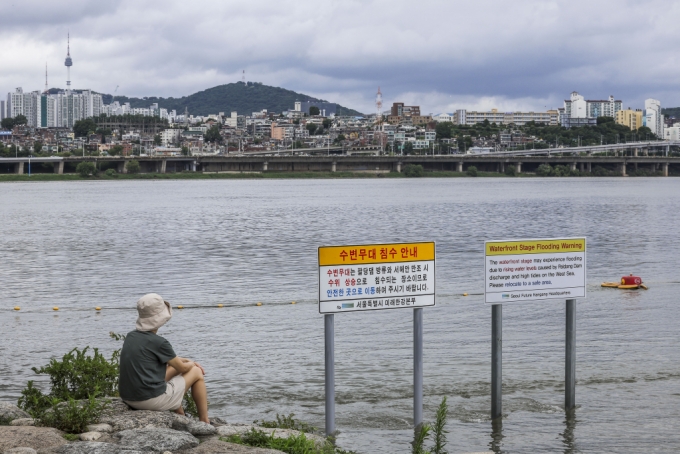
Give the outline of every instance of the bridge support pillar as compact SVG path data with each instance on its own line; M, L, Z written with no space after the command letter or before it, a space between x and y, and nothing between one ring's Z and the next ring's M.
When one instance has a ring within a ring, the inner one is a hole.
M504 173L505 171L505 167L504 162L500 162L498 165L498 172L500 173Z
M587 172L592 172L592 164L593 163L589 162L587 164Z
M266 161L263 162L263 166L262 170L266 172L267 170L268 172L268 162Z
M579 164L579 170L582 172L584 172L584 164L585 163L581 162Z
M158 172L163 174L166 173L167 159L166 161L165 159L160 162L160 172Z
M668 164L667 162L663 164L663 175L664 177L668 177L669 173L669 162Z
M124 161L120 161L117 166L117 170L119 174L125 174L127 173L126 162Z
M457 162L457 172L462 173L463 171L463 162Z
M572 162L571 165L571 169L572 171L576 170L576 162Z
M638 168L638 164L636 161L634 164L634 169L637 173Z
M637 157L638 157L638 150L640 149L636 148L634 150L634 156Z
M621 165L621 175L623 176L627 176L626 169L626 162L624 161Z
M518 174L521 173L522 169L522 162L518 162L516 167L516 171Z
M62 161L60 161L54 164L54 173L57 174L63 174L64 168L64 162Z
M337 166L337 162L333 161L332 163L332 167L331 171L334 172L336 172Z
M399 173L401 173L402 162L397 162L397 166L396 171Z
M191 162L191 168L193 172L196 172L197 168L197 164L195 160Z
M24 174L24 162L19 162L18 164L17 162L15 169L15 173L20 175L23 174Z

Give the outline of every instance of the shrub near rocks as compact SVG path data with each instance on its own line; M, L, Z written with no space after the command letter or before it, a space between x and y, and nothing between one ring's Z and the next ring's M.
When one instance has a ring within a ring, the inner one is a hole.
M117 392L119 370L118 365L119 351L114 352L110 360L105 357L95 348L90 355L88 346L82 350L75 348L58 360L53 358L49 364L40 368L31 368L37 374L46 374L50 376L51 391L47 395L35 387L33 381L29 381L26 388L22 390L18 405L36 419L39 425L54 427L69 433L78 433L84 431L85 427L96 420L106 406L106 401L97 400L97 396L115 396Z

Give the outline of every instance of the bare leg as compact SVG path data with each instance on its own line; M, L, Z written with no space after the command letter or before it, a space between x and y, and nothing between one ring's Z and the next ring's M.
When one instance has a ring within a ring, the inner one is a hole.
M197 367L193 367L190 371L183 375L185 382L185 392L191 388L193 398L196 404L200 420L207 423L210 423L208 416L207 389L206 388L204 378L201 369Z

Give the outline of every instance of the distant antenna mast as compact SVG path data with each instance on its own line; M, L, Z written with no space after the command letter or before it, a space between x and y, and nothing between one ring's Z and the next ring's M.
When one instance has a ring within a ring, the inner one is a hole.
M378 87L378 90L376 96L376 121L380 131L382 131L382 105L383 107L382 95L380 87Z
M246 80L245 77L245 70L243 70L242 75L242 81L245 85Z
M45 93L48 93L48 75L47 66L47 62L46 62L45 79Z

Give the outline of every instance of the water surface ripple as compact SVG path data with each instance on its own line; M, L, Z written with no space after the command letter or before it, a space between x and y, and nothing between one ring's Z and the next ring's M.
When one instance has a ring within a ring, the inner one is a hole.
M134 303L141 294L152 291L185 306L162 331L181 355L195 358L206 365L211 409L230 420L245 422L289 412L323 428L323 319L316 309L316 249L318 245L431 240L437 241L437 307L424 310L425 417L431 419L442 396L448 396L451 410L449 429L450 451L602 453L674 452L680 449L680 373L677 258L680 254L680 179L484 179L475 179L73 182L0 184L0 338L0 400L16 399L25 382L35 376L30 369L76 346L94 345L109 353L120 345L106 334L134 329ZM412 417L412 313L408 310L336 315L337 421L340 445L366 453L409 453ZM490 308L483 303L483 243L485 239L578 236L588 237L588 298L577 302L577 410L574 418L566 418L562 409L564 388L564 302L507 304L504 311L504 421L501 429L490 424ZM651 288L646 292L601 289L598 284L630 272L642 275ZM105 308L99 316L92 310L95 305Z

